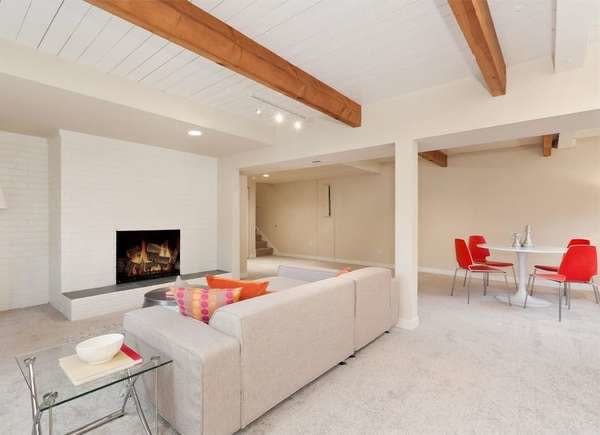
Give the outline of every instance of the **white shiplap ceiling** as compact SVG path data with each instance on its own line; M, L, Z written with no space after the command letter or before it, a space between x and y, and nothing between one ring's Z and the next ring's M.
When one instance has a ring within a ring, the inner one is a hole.
M360 103L365 104L469 76L476 70L467 47L445 0L192 0L199 6ZM115 74L160 90L207 104L232 113L255 117L256 101L254 95L307 118L325 116L305 106L146 31L79 0L0 0L0 38L9 39L74 62L92 65L108 74ZM490 0L490 5L506 60L509 65L535 58L552 56L553 0ZM264 107L266 115L261 117L268 120L270 108Z

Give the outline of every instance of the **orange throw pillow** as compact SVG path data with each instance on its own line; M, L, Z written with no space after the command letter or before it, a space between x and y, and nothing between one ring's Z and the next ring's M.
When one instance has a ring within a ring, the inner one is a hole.
M206 276L208 286L212 289L221 289L242 288L240 300L248 299L265 294L269 283L268 281L261 282L253 281L244 281L228 278L218 277L211 275Z

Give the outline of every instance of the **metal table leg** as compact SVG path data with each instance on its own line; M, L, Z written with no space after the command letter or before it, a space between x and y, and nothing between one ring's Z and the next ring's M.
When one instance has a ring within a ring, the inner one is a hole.
M137 413L141 423L147 435L152 435L151 431L144 413L142 408L140 400L134 385L131 382L131 397L133 398Z
M137 375L132 377L130 370L128 370L129 378L125 380L127 386L127 390L121 408L109 414L67 433L66 435L79 435L88 432L125 415L125 409L129 398L133 399L136 409L137 414L146 434L153 435L142 408L141 402L135 387L135 383L142 374ZM31 357L24 360L24 363L27 369L27 377L29 382L32 422L32 435L42 435L41 419L43 414L39 405L35 373L35 357ZM48 429L49 435L53 434L54 427L53 416L53 406L58 396L58 392L51 392L43 395L42 407L48 410ZM154 369L154 393L155 423L154 421L155 434L158 435L159 429L158 396L158 366L160 359L159 357L154 357L150 359L156 367Z
M24 360L24 362L27 368L30 388L30 394L32 417L32 435L42 435L41 424L41 413L39 409L37 397L37 388L36 383L34 366L36 358L35 357L31 357Z
M49 435L53 435L53 406L59 393L55 392L54 392L44 394L42 406L48 410L48 429Z
M154 394L155 428L155 435L159 435L159 417L158 394L158 370L156 367L153 371L154 385ZM156 356L151 358L151 360L157 367L159 362L161 358Z

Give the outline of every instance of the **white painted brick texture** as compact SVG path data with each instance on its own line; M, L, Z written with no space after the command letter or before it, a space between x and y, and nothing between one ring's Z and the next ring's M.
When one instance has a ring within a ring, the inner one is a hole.
M0 132L0 186L6 197L8 209L0 211L0 310L10 309L46 303L48 299L48 146L44 139L4 132Z
M181 229L181 272L186 273L215 269L217 264L217 159L156 147L65 131L61 131L61 247L62 251L61 272L63 292L115 284L115 268L116 230L157 229Z

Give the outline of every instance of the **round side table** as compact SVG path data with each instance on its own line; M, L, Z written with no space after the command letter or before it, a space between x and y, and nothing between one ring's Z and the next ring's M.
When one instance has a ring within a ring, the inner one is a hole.
M144 296L144 301L143 308L154 306L177 306L175 299L166 297L167 288L161 288L163 289L158 289L147 292Z

